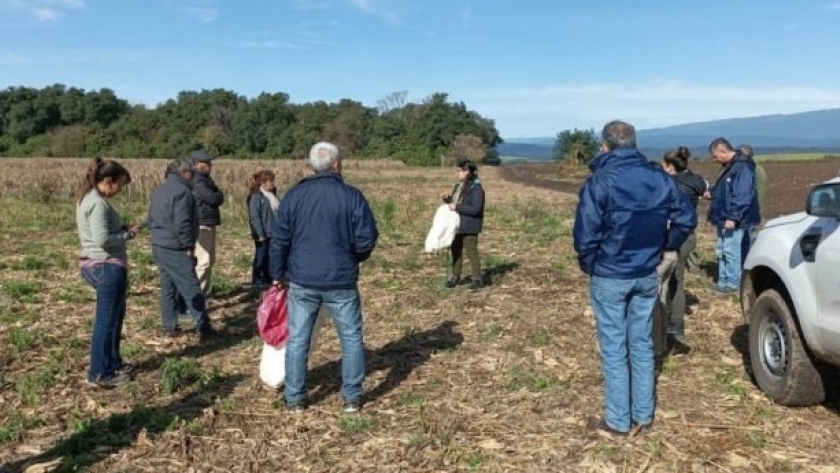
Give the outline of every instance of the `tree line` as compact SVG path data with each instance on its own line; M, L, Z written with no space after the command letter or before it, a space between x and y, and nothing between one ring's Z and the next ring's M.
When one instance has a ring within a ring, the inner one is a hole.
M225 89L184 91L154 108L131 104L107 88L95 91L58 84L42 88L10 87L0 92L0 156L111 157L119 158L150 157L168 158L180 156L201 146L216 156L247 158L305 158L312 143L323 140L334 142L346 156L356 158L393 158L411 165L439 165L443 158L467 157L489 163L498 160L494 147L502 141L493 121L469 110L463 102L450 102L447 93L435 93L418 103L407 103L405 91L392 93L371 107L347 98L335 103L320 101L299 104L291 103L286 93L263 93L254 98L247 98Z

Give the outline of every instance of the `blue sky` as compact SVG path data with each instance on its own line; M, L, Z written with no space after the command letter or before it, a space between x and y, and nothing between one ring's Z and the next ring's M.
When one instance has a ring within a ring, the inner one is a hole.
M547 136L571 127L597 128L610 119L621 118L644 128L723 118L840 107L840 0L637 1L527 0L0 0L0 87L23 85L40 87L57 82L92 90L108 86L130 101L154 106L184 90L224 87L251 98L263 91L288 93L294 102L351 98L372 106L390 92L406 90L410 101L419 101L432 92L444 92L494 121L504 138Z

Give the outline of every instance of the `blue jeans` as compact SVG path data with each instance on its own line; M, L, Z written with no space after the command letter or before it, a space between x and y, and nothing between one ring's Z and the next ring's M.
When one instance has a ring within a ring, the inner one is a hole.
M356 286L337 289L322 289L306 287L291 283L288 289L288 319L289 337L286 347L286 363L285 396L287 402L292 403L304 401L308 395L305 386L312 330L322 304L330 310L342 348L342 395L345 401L361 400L365 373L365 359L360 295Z
M101 263L93 266L81 268L81 277L96 290L96 312L93 325L90 356L90 368L88 376L89 381L107 380L113 377L115 373L124 363L120 355L121 332L126 311L126 306L128 275L127 268L119 264L107 263Z
M749 231L746 235L744 229L740 228L733 230L727 230L721 227L717 227L717 236L715 249L718 262L718 286L725 288L731 288L738 289L740 286L740 278L743 260L746 255L744 252L744 247L748 247L748 242L745 244Z
M604 399L604 420L611 429L628 433L632 422L643 425L650 424L653 420L655 408L655 395L654 391L655 375L654 352L652 336L652 312L658 298L658 288L657 273L634 279L618 279L592 276L590 286L590 296L596 319L596 327L599 340L602 370L605 388Z
M201 290L198 278L195 271L195 259L190 257L185 250L177 250L159 247L152 245L152 250L155 261L158 267L160 279L160 307L162 318L162 324L164 331L174 331L178 324L178 316L186 307L186 312L194 319L197 332L203 332L210 329L210 324L205 297Z
M252 264L252 285L267 285L272 283L272 279L269 272L269 252L271 239L269 238L261 242L259 239L254 239L255 247L255 252Z

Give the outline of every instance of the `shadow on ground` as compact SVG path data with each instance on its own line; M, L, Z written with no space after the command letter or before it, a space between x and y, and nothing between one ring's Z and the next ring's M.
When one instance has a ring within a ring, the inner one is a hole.
M445 321L436 327L428 330L407 333L400 339L389 343L374 351L366 350L366 374L388 370L387 376L376 386L365 393L365 402L372 402L387 394L406 380L413 371L429 361L433 353L457 349L464 341L464 336L453 329L459 324L453 321ZM341 385L341 361L333 361L309 371L310 402L315 404L340 391Z

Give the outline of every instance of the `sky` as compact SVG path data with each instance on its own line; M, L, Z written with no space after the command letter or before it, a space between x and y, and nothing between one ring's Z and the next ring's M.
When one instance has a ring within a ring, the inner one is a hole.
M598 128L611 119L624 119L641 129L717 119L840 107L840 0L635 0L97 0L0 0L0 88L15 86L41 87L57 83L88 89L109 88L131 102L154 106L186 90L225 88L251 99L263 92L286 92L293 103L350 98L371 106L394 91L408 91L407 101L418 102L434 92L442 92L494 121L504 139L551 136L567 128Z

